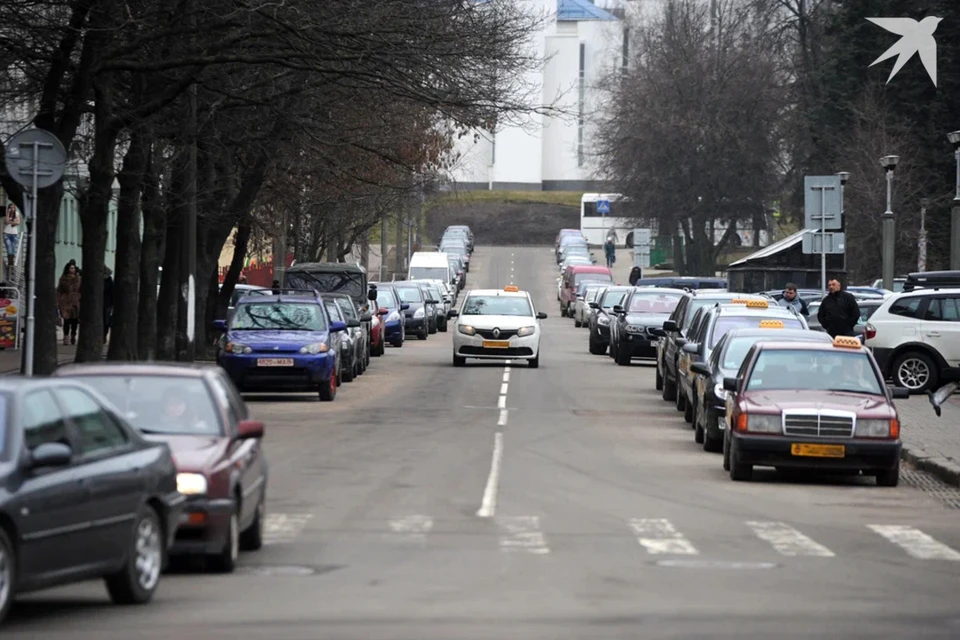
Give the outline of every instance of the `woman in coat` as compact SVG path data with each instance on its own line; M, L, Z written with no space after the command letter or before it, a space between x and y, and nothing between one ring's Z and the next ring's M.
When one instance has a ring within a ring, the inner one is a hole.
M72 262L67 264L57 286L57 306L63 320L64 340L64 345L76 344L76 338L79 325L80 299L80 289L81 279L76 264Z

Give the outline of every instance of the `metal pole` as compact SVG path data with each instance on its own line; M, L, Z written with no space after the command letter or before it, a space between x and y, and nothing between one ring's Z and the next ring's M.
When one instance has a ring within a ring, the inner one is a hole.
M826 239L825 224L826 215L825 210L825 195L826 189L821 188L821 211L820 218L821 226L820 230L821 246L821 284L822 296L826 298L827 289L826 262L826 258L825 237Z
M892 208L892 190L893 170L887 169L887 206L882 218L882 264L883 288L893 291L895 248L895 220Z
M950 270L960 270L960 146L955 150L956 168L956 185L954 203L951 214L950 253Z
M841 219L842 221L845 212L844 195L845 185L845 181L841 176L840 191L840 211ZM844 277L846 277L847 265L847 258L846 249L844 245L844 250L842 256L842 268ZM841 228L845 231L845 222Z
M380 255L379 276L378 280L381 282L386 282L388 248L387 227L387 215L382 215L381 219L380 242Z
M918 241L918 259L917 270L921 272L926 271L927 238L927 234L925 224L925 220L926 210L929 205L929 199L921 198L921 205L920 230Z
M40 142L34 142L32 183L28 221L29 256L27 290L28 313L27 317L24 374L32 377L34 370L35 336L35 311L36 303L35 290L36 268L36 218L38 199L38 190L39 154Z

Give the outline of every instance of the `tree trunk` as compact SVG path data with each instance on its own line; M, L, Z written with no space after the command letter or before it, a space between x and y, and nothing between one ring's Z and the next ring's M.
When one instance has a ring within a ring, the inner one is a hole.
M164 240L166 217L159 186L159 154L151 149L147 168L144 174L142 202L143 230L139 268L139 292L137 339L138 356L140 360L154 360L157 356L157 313L159 269Z
M108 352L108 360L136 360L138 355L137 342L139 326L138 317L141 251L141 218L140 197L147 160L147 144L142 130L138 129L132 133L130 146L125 156L123 166L118 176L120 187L117 217L117 245L114 274L115 284L114 307L111 325L111 336Z
M225 318L230 299L241 274L251 233L251 225L248 218L238 225L234 240L234 251L229 267L222 284L214 314L214 318Z
M157 318L157 357L162 360L177 360L177 346L178 316L182 298L180 286L181 248L186 239L182 233L184 213L183 200L186 162L185 153L180 153L173 171L173 182L166 204L168 212L165 227L165 247L163 261L163 269L158 301Z
M36 234L36 257L35 318L34 373L38 375L48 375L56 369L58 362L56 320L56 298L55 291L58 279L55 249L57 229L64 190L62 181L38 192L38 214L32 231Z

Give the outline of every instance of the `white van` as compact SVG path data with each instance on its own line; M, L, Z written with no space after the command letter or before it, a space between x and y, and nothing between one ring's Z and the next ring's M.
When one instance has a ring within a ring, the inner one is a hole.
M455 282L456 275L451 268L447 253L433 252L415 252L411 257L409 265L407 280L441 280L447 283Z

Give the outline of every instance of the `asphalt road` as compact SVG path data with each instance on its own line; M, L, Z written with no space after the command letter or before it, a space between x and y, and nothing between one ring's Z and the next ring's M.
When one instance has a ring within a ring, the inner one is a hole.
M449 333L388 350L359 381L345 384L332 405L308 396L248 398L254 414L267 423L266 445L271 465L268 546L242 557L240 570L230 577L183 571L165 576L153 604L126 608L111 606L99 582L25 596L16 605L2 637L98 639L121 638L419 639L782 638L960 638L960 513L914 487L877 488L871 480L784 479L761 470L753 483L732 483L722 470L720 455L703 453L681 415L654 390L652 365L616 366L610 358L588 355L586 331L557 316L555 269L551 248L477 248L469 285L499 288L512 282L529 291L546 312L540 369L469 362L466 368L453 369Z

